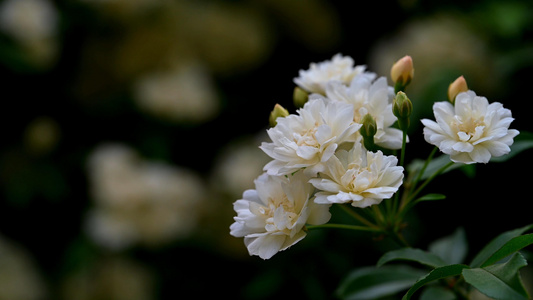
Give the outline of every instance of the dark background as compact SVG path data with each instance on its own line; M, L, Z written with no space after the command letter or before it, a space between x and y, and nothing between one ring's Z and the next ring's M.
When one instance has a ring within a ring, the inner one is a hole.
M187 294L204 298L227 297L253 299L295 296L312 299L332 298L339 281L354 267L374 264L386 246L369 235L332 230L311 232L302 242L266 261L248 255L242 240L228 235L233 215L230 204L237 199L214 193L207 201L216 209L203 216L194 234L154 248L138 245L119 251L110 251L99 246L88 237L83 226L87 210L94 206L86 166L88 157L97 146L107 142L118 142L132 147L146 160L156 160L194 170L207 182L222 149L244 137L256 135L267 128L268 115L276 102L295 112L292 104L293 78L310 63L323 61L338 53L351 56L357 64L366 64L369 70L388 77L391 63L407 54L414 58L415 78L407 90L415 108L417 118L431 118L431 103L445 100L448 83L463 74L472 90L511 109L515 120L510 127L522 131L532 131L530 107L533 76L533 12L529 1L369 1L364 3L345 1L176 1L176 18L181 18L180 9L187 6L220 8L212 11L236 11L261 19L265 43L248 59L238 53L248 36L234 36L224 23L206 26L218 30L194 33L188 40L160 32L157 21L168 3L156 8L132 12L126 4L107 4L103 1L72 1L49 2L57 12L57 26L53 40L57 48L53 59L37 63L8 31L0 32L0 73L3 105L0 132L3 138L0 150L0 234L24 252L46 288L46 299L124 299L119 294L105 294L109 286L83 296L65 293L67 279L84 270L90 270L115 257L127 258L151 271L151 299L177 299ZM460 225L465 228L472 255L498 233L533 223L530 212L531 152L527 150L507 162L475 166L475 178L457 170L440 177L428 187L428 191L446 194L446 201L421 203L410 218L408 236L414 245L424 249L431 240L450 234ZM142 110L134 101L133 85L142 75L163 65L157 58L168 54L164 44L134 43L129 38L143 30L179 45L183 42L208 67L221 109L212 118L195 123L169 120ZM58 129L58 137L47 150L36 154L26 140L29 123L43 116L51 119ZM413 119L406 161L427 156L433 147L424 142L420 123ZM237 51L222 63L211 57L221 51ZM421 28L434 28L437 23L440 31L413 38ZM187 20L179 20L180 32L188 31ZM117 62L128 54L131 68ZM99 276L91 275L84 279L88 287ZM335 219L343 222L342 212L333 211ZM438 38L439 32L448 32L446 38ZM189 15L194 25L196 16Z

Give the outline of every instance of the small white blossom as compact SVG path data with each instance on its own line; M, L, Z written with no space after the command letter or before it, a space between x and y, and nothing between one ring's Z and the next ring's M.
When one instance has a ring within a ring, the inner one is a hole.
M513 120L510 110L504 108L501 103L495 102L490 104L486 98L478 96L471 90L457 95L455 102L455 108L450 102L436 102L433 107L436 122L428 119L423 119L425 141L438 147L443 153L448 154L453 162L469 164L482 162L487 163L492 156L496 157L504 155L510 152L510 147L513 143L513 139L520 131L508 128Z
M326 223L330 218L329 205L320 205L313 202L310 198L314 188L307 182L307 178L301 171L288 176L271 176L265 173L260 176L254 181L255 189L246 190L243 194L243 199L237 200L234 204L234 209L237 213L235 221L230 227L230 234L236 237L244 237L244 242L248 249L250 255L257 255L264 259L268 259L278 252L284 250L293 245L305 237L306 233L303 229L306 223L317 225Z
M326 95L330 100L349 103L353 105L354 113L354 123L360 123L365 114L370 114L376 121L377 131L373 141L378 145L388 149L401 149L402 145L402 131L391 127L397 120L392 111L393 88L388 86L386 78L382 77L374 81L374 74L364 73L354 77L349 86L347 86L338 81L331 81L326 88Z
M353 106L346 103L329 101L323 97L319 99L310 99L303 108L298 110L298 115L293 114L286 117L277 119L277 125L267 131L272 143L263 142L260 148L274 160L268 163L263 169L271 175L284 175L292 173L306 167L305 172L310 178L325 168L325 162L333 155L340 144L347 141L355 141L349 139L362 125L353 122Z
M356 144L350 151L340 150L329 160L327 170L323 172L324 178L314 178L309 181L311 184L321 191L316 194L315 203L323 204L344 203L351 203L352 206L362 208L381 203L383 199L391 198L393 194L397 191L402 183L403 175L403 167L397 165L398 159L394 156L386 156L380 151L373 153L362 148L360 144Z
M340 54L335 54L331 60L327 60L319 63L311 63L308 70L299 70L299 77L294 78L294 83L303 89L311 93L318 93L324 95L327 83L332 80L337 80L347 85L353 78L353 77L364 72L367 66L362 65L354 66L354 62L352 58L348 56L343 56Z

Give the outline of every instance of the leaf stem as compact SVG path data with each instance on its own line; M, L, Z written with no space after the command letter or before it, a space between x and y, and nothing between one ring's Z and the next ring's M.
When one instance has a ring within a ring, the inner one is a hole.
M309 230L320 229L328 228L345 229L358 231L375 232L383 233L383 230L382 230L378 228L373 228L365 226L354 225L342 224L338 224L326 223L328 224L316 225L306 225L305 229Z
M371 228L378 228L378 226L374 224L359 214L349 207L343 204L339 204L340 208L346 212L348 214L360 222Z
M400 166L404 166L405 153L406 149L407 132L408 131L404 130L402 132L402 146L400 160Z
M439 169L434 173L427 179L426 180L413 194L412 193L408 199L407 197L407 202L409 202L413 199L422 191L424 187L428 184L437 176L443 172L448 168L454 164L454 163L455 162L451 161Z
M413 186L417 186L415 185L419 182L423 175L427 167L438 149L438 147L434 147L432 151L426 160L422 168L419 172L416 179L413 183Z

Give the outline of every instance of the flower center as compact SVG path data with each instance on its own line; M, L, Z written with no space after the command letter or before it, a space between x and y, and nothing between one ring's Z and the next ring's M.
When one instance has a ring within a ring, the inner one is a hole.
M299 146L308 146L317 148L321 146L319 144L316 139L315 134L317 130L318 126L318 123L315 123L315 126L307 130L300 133L294 133L293 137L295 142Z
M367 189L373 185L375 177L372 173L369 167L360 167L358 168L354 168L347 171L348 178L348 182L346 186L350 191L354 192L358 192L363 191Z
M483 133L483 129L485 128L484 117L475 118L471 117L463 121L457 119L457 120L452 123L456 130L457 134L459 138L463 143L468 141L472 142L479 139Z
M293 204L288 199L285 194L282 199L278 199L268 198L268 207L265 207L264 214L267 218L265 228L269 232L275 232L284 231L288 234L290 234L290 230L296 222L298 218L298 214L295 213L295 208Z

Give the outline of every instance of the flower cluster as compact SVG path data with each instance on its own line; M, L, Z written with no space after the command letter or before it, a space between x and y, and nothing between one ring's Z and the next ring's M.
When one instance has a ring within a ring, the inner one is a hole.
M415 189L435 151L430 156L426 164L408 187L404 187L401 203L397 193L404 180L404 155L413 104L404 92L414 75L413 60L407 55L392 66L391 71L394 87L388 85L386 78L367 71L365 66L355 66L352 58L337 54L330 60L310 65L309 70L302 70L294 81L295 85L294 104L301 107L293 115L277 103L269 118L272 128L266 130L271 142L263 142L260 147L272 160L264 166L264 173L255 180L255 189L246 190L233 206L237 214L230 228L232 236L243 237L250 254L266 259L300 241L306 234L306 225L323 225L331 219L329 209L332 204L348 204L359 209L378 205L388 198L384 208L375 207L371 214L374 222L362 217L352 210L350 212L370 230L383 233L392 232L399 242L405 242L399 233L402 215L426 183ZM449 102L436 102L433 107L436 121L422 119L424 139L450 157L451 162L439 169L430 180L454 163L487 163L491 158L507 154L518 131L509 128L512 121L511 112L500 103L489 104L488 100L469 90L462 75L448 89ZM393 155L387 155L398 149L402 149L400 159Z
M334 203L350 203L355 207L365 207L376 204L391 197L402 184L403 170L395 156L384 155L380 150L373 152L366 149L362 142L365 116L370 116L375 128L373 138L376 145L388 149L400 149L402 145L402 131L391 126L397 121L392 111L393 88L388 86L386 77L377 78L376 74L364 71L366 66L355 66L352 58L337 54L331 60L316 64L311 64L309 70L301 71L294 82L309 95L306 104L295 113L275 119L275 126L266 131L272 142L263 142L260 148L273 159L264 166L265 173L255 180L255 189L244 191L242 199L236 201L234 205L237 216L231 227L231 234L237 237L243 237L250 254L266 259L298 242L306 235L305 224L321 225L330 220L329 206Z

